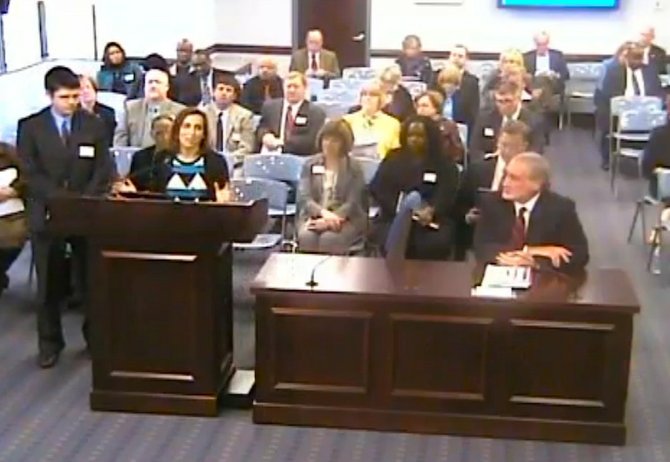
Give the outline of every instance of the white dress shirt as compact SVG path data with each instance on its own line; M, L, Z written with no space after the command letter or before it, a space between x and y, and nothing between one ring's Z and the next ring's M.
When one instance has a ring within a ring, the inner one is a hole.
M635 92L633 84L633 77L637 80L639 87L640 91L639 96L646 96L646 91L643 77L641 68L634 71L628 67L626 67L626 86L624 96L635 96Z
M227 108L223 110L218 110L218 118L220 118L222 122L222 132L221 136L223 141L224 152L226 150L228 127L230 116L230 108Z
M530 216L535 206L540 194L538 193L530 199L524 203L514 202L515 216L518 216L521 208L525 208L525 212L523 217L524 219L526 231L528 229Z
M279 138L284 142L286 141L286 135L285 131L286 125L286 120L287 110L290 105L294 121L303 102L303 100L295 104L289 104L288 101L284 100L283 107L281 115L280 128L280 134Z
M519 117L522 107L521 103L520 105L519 103L517 110L510 116L504 116L503 118L502 125L510 121L516 121L520 118Z
M550 63L549 53L548 52L544 55L536 54L536 68L535 75L547 74L551 72Z
M496 164L492 181L490 188L493 191L499 191L500 189L506 166L507 165L505 161L499 154L497 157Z
M650 47L648 46L644 48L643 55L643 63L646 65L650 64L649 63Z

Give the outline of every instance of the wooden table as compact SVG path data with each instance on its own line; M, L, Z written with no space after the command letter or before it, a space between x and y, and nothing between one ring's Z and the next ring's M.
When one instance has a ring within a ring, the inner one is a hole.
M273 254L251 286L256 298L256 400L253 413L254 422L430 433L617 444L625 444L625 415L634 313L639 313L639 304L627 277L621 270L596 270L578 279L552 273L537 274L532 288L512 300L470 297L473 275L472 267L461 263L405 261L394 272L388 269L384 260L353 257L333 257L325 261L321 255ZM311 270L318 263L314 289L307 286Z

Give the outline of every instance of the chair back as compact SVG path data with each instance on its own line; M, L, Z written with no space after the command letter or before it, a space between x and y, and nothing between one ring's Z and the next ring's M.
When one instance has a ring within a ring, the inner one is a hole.
M342 75L344 80L369 80L373 79L377 77L377 72L375 69L368 67L351 67L343 69Z
M406 254L407 244L410 232L413 211L421 205L421 197L418 192L412 191L401 200L398 210L389 228L384 248L386 255L387 261L395 263L404 259Z
M381 161L377 159L365 158L356 158L356 161L360 164L363 171L366 186L369 185L374 177L380 165Z
M379 160L378 143L376 142L370 142L372 143L358 144L353 146L350 155L360 160L361 158Z
M141 148L133 147L112 147L111 151L114 158L117 171L119 175L124 178L129 174L133 156Z
M220 155L223 156L226 161L229 177L232 177L235 167L236 162L235 157L233 154L226 152L216 152Z
M340 118L348 113L351 107L356 104L352 102L326 101L322 100L318 104L324 111L328 120L332 120Z
M655 110L649 111L628 110L621 113L619 119L619 131L624 132L628 131L633 132L649 132L657 127L665 124L667 120L667 113L664 111L659 111Z
M316 78L308 78L308 89L311 101L317 101L321 99L321 96L324 91L324 80Z
M307 158L291 154L252 154L244 157L243 162L243 173L245 177L261 178L270 179L295 184L300 180L303 164Z
M285 210L287 204L289 187L283 182L265 178L247 178L235 179L230 181L232 191L235 195L237 201L243 202L263 199L267 199L269 208L281 210Z
M423 82L417 81L402 81L401 83L409 92L413 99L420 95L421 93L425 92L427 88L427 84Z
M610 108L611 116L617 116L626 111L661 111L662 107L662 102L661 98L653 96L617 96L610 99Z
M660 200L667 201L670 197L670 169L666 168L658 168L655 173L657 180L657 198Z

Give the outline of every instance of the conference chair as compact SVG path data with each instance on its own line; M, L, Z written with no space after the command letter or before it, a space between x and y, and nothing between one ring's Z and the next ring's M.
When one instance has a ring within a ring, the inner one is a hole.
M308 78L308 89L310 97L309 100L312 101L319 101L324 91L324 80L316 78Z
M591 114L595 112L595 107L593 102L594 96L598 83L604 72L604 68L602 63L568 63L571 78L566 82L565 99L567 125L571 127L573 113L577 112Z
M342 75L343 79L348 80L371 80L377 78L377 72L375 69L368 67L351 67L343 69Z
M282 221L281 225L282 234L272 233L259 233L251 243L233 243L233 249L238 250L261 250L273 248L283 242L283 231L286 225L286 211L289 188L284 182L263 178L247 178L233 179L230 181L231 187L237 201L242 202L264 199L268 199L268 221L280 216Z
M641 157L643 150L640 144L645 143L649 140L650 134L654 128L665 124L667 120L667 113L653 108L649 108L632 105L640 109L627 110L619 113L618 119L616 123L616 129L610 135L615 141L614 149L610 153L610 187L617 195L616 178L619 171L619 165L622 158L635 160L638 172L638 177L641 177ZM636 143L634 146L625 146L624 144Z
M649 206L656 207L658 211L656 226L659 226L661 212L665 205L670 199L670 169L658 168L655 172L657 186L655 195L648 194L644 194L636 203L635 209L628 235L627 240L630 244L638 218L640 219L642 241L646 242L648 238L646 226L646 208Z
M412 97L414 99L427 90L427 84L423 82L417 81L410 81L402 80L401 83L408 91Z
M412 214L421 204L421 197L418 192L412 191L405 196L400 202L397 212L390 226L384 245L384 252L388 260L400 261L405 258L407 248L407 244L411 230Z
M353 146L350 155L357 159L370 159L379 160L378 143L376 142L371 142L369 143L363 143L357 144Z
M127 177L130 171L133 155L141 148L135 147L112 147L111 151L114 158L117 172L119 176L123 178Z

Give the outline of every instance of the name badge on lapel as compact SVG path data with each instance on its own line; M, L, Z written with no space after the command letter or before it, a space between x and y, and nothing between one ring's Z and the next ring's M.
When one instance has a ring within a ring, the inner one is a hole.
M494 128L487 127L485 128L484 129L484 136L487 137L494 137L495 133L493 129Z
M94 158L95 156L95 148L92 146L88 146L83 145L79 146L79 158Z
M297 116L294 121L294 124L297 126L305 126L307 123L307 117L303 116Z
M130 83L134 81L135 79L135 75L131 73L129 74L125 74L123 77L123 79L125 83Z
M240 133L234 132L231 135L231 140L234 142L239 142L241 141L241 137Z
M437 177L436 173L432 172L425 172L423 176L423 182L426 183L432 183L432 184L436 183L437 179Z
M326 173L326 170L324 165L313 165L312 168L312 174L318 175L322 175Z

